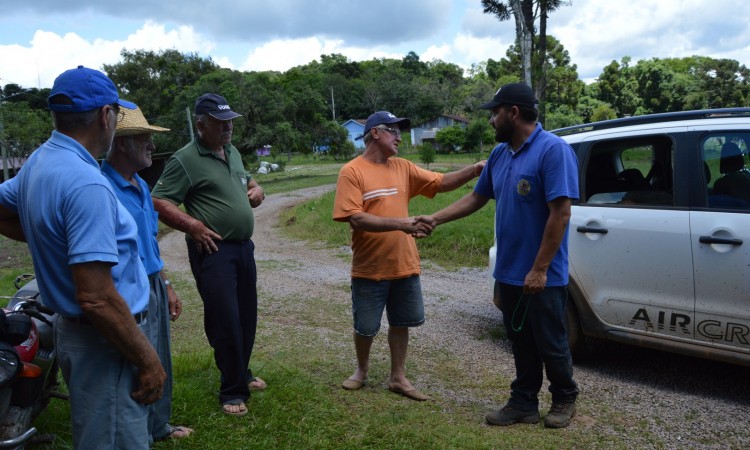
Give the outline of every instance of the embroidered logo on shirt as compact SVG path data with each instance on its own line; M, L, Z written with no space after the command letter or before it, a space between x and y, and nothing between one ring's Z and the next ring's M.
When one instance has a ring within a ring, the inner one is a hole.
M517 193L522 196L525 196L529 194L531 190L531 186L529 182L524 179L522 179L518 182L517 187Z
M399 194L397 188L388 188L384 189L379 189L363 193L363 201L372 199L378 197L395 195Z

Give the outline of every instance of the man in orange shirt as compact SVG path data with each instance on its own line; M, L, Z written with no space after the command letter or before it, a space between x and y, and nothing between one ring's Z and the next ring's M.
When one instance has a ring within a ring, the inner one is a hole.
M414 237L427 237L433 230L428 224L415 222L408 212L408 201L419 194L431 198L437 193L455 190L480 174L485 164L484 160L458 171L442 174L424 170L407 160L397 157L402 130L408 130L410 119L398 118L385 110L371 114L366 123L363 136L366 148L363 154L342 167L338 179L333 215L335 221L349 222L352 232L353 259L351 276L354 336L355 347L358 365L354 372L341 386L348 390L358 390L366 384L369 366L369 356L374 337L379 330L382 313L386 310L389 323L388 338L391 356L389 390L417 401L428 400L427 396L414 387L404 374L410 328L424 324L424 308L420 282L420 262Z

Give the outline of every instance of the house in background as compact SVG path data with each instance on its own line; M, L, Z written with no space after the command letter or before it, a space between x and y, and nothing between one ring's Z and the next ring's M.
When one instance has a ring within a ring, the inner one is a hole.
M14 156L8 156L4 155L0 160L0 182L5 181L5 174L7 171L9 179L13 177L20 170L21 166L25 163L28 158L27 156L20 157Z
M271 145L268 145L268 144L256 149L256 153L258 157L265 156L270 156Z
M436 133L441 129L458 124L462 128L466 128L470 121L464 117L456 115L444 114L424 122L417 124L411 128L411 136L412 144L416 146L426 142L430 143L437 148L438 147L435 141Z
M366 121L366 119L349 119L341 125L347 129L349 135L348 138L354 145L356 149L360 150L365 148L363 139L355 140L355 139L363 134Z

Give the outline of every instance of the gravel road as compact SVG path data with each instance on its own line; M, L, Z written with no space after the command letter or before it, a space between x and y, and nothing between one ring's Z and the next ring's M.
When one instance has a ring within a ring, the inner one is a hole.
M606 436L615 436L632 448L750 448L750 369L659 352L612 344L597 344L590 358L575 364L575 377L580 385L579 412L571 427L582 428L603 436L602 448L608 448ZM489 338L500 332L500 313L491 302L489 276L486 270L468 269L449 273L425 261L422 280L428 322L413 333L413 352L440 350L462 359L463 377L483 377L490 373L511 381L514 374L514 365L507 341ZM340 287L348 277L350 260L344 256L348 249L331 249L283 238L278 232L278 215L280 211L306 199L313 198L333 189L330 185L268 196L256 211L256 260L273 263L279 269L259 271L259 288L280 297L323 294L348 297ZM498 394L489 399L477 397L475 389L425 378L422 374L410 373L412 380L428 394L458 402L486 406L487 411L501 407L506 395L509 381L498 386ZM161 238L162 255L170 271L189 271L182 233L172 232ZM541 400L543 414L550 405L545 383Z

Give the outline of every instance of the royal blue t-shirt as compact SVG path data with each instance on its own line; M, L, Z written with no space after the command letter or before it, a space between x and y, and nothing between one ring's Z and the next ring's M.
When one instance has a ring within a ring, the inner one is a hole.
M18 213L31 253L40 291L45 305L63 316L81 316L82 312L76 298L70 265L96 261L112 264L112 277L116 288L134 314L142 312L148 307L149 293L148 279L138 253L136 224L130 214L117 199L110 184L101 172L98 164L88 151L72 138L54 131L49 139L32 154L15 177L0 185L0 204Z
M496 200L496 212L495 216L497 252L493 277L498 281L512 285L523 286L525 278L532 267L540 247L549 212L547 203L559 197L578 198L578 167L576 155L571 147L559 137L542 129L539 123L527 141L514 153L508 143L501 143L494 148L474 189L477 194ZM547 286L552 287L568 285L568 228L562 242L547 272Z

